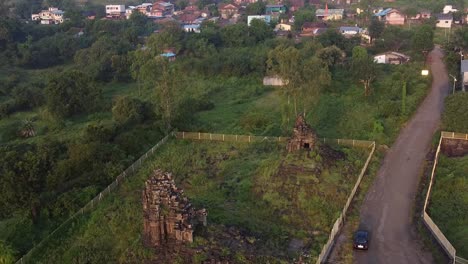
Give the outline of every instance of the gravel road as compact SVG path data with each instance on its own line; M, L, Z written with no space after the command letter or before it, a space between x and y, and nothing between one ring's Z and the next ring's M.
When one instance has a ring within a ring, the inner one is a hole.
M443 53L439 48L435 48L430 54L431 70L433 77L432 89L408 124L402 130L398 138L387 154L374 182L367 194L360 211L360 227L368 229L371 235L370 248L367 252L354 252L355 263L377 263L381 264L388 263L434 263L431 253L424 249L412 221L413 213L415 198L425 157L429 150L432 138L438 128L443 107L443 101L449 90L448 77L443 61Z
M360 228L370 230L370 245L368 251L354 251L354 262L360 264L388 264L405 263L418 264L435 263L430 251L424 249L417 232L412 222L414 212L415 198L425 158L430 148L432 137L438 128L443 107L443 101L449 90L448 76L443 61L443 53L437 46L429 55L433 81L431 90L412 118L401 131L396 141L386 155L374 182L370 188L361 207L360 214ZM349 246L346 242L349 238L344 236L342 232L331 255L330 263L334 263L334 257L341 246Z

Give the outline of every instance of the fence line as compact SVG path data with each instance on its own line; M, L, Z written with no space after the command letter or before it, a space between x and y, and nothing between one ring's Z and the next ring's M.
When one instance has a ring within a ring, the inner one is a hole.
M174 132L176 138L181 139L203 140L218 141L241 142L262 142L266 141L273 142L287 142L288 137L257 136L251 135L244 135L222 134L211 133L191 132ZM355 147L363 147L370 148L374 145L374 141L359 140L347 139L339 139L319 138L319 141L325 143L335 143L341 145L345 145Z
M169 136L173 134L171 133L167 135L132 164L129 167L116 177L116 179L98 194L94 198L65 221L61 224L35 246L31 249L15 263L17 264L21 264L29 262L31 257L43 246L59 231L64 230L80 216L87 212L91 211L104 197L112 192L126 177L130 176L141 166L142 162L146 160L150 156L154 153L154 151L167 142Z
M440 154L441 146L443 143L443 139L449 139L468 140L468 134L458 133L452 132L448 132L442 131L441 135L437 149L431 174L430 181L423 208L422 214L422 218L425 225L436 239L440 245L446 252L448 256L452 259L452 263L457 264L468 264L468 260L466 260L460 257L456 256L456 250L437 225L428 214L426 210L429 203L430 196L432 191L437 166Z
M366 172L371 159L374 153L376 145L373 141L372 148L366 161L361 171L352 191L351 192L345 205L342 212L337 219L334 224L329 236L327 243L323 247L321 252L319 255L316 264L324 263L327 259L329 254L335 242L336 236L339 232L343 224L346 220L346 215L350 205L355 195L365 173Z

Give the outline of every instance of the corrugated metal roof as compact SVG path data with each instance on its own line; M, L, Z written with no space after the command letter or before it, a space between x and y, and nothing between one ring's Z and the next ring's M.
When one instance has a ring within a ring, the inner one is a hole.
M386 16L392 9L393 8L388 8L386 9L381 11L373 15L376 16Z

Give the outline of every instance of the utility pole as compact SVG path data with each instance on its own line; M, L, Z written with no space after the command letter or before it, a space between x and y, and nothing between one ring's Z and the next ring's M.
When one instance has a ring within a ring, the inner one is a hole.
M456 93L455 92L455 85L457 80L456 77L450 74L448 75L453 78L453 85L452 94Z

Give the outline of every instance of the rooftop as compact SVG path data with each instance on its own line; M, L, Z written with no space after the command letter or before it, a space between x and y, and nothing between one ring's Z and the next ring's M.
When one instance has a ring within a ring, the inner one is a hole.
M392 8L388 8L386 9L381 11L373 15L376 16L386 16L389 12L393 10Z
M344 9L328 9L328 15L343 15L344 11ZM325 9L317 9L316 12L316 16L325 16Z

